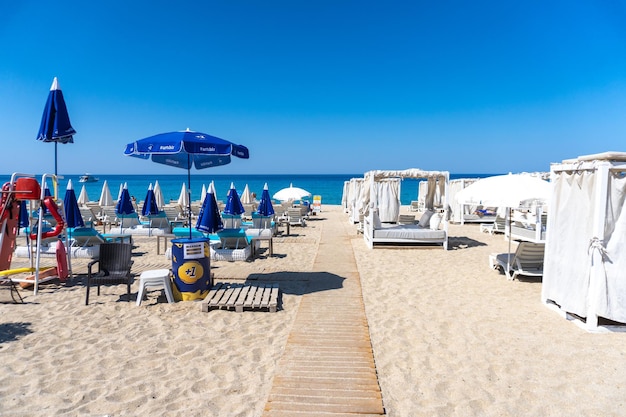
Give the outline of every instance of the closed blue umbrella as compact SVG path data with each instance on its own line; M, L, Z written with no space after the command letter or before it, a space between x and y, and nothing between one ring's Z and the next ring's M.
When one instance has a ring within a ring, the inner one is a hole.
M59 87L57 77L54 78L43 113L40 128L36 139L45 142L54 142L55 146L55 168L54 172L57 176L57 144L60 143L64 144L73 143L73 135L77 133L71 125L63 94Z
M52 196L51 195L51 193L46 183L44 190L44 197ZM47 207L48 206L42 205L43 210L42 211L42 212L44 215L49 214L49 211Z
M70 179L67 186L66 191L64 198L64 205L66 221L67 227L72 228L85 226L80 211L74 189L73 188L71 179Z
M226 204L224 208L224 213L233 216L237 216L243 214L245 210L241 202L238 194L232 182L227 196L227 200ZM234 218L232 222L234 226Z
M188 129L184 131L159 134L127 144L124 154L144 159L152 159L153 162L186 169L188 171L187 190L191 191L191 177L190 172L192 165L197 169L201 169L229 164L232 156L244 159L249 159L249 151L245 146L236 144L201 132L193 132ZM189 197L188 214L191 219L191 201ZM192 226L189 222L189 237L192 237Z
M28 212L27 204L28 204L26 200L21 200L20 205L19 226L21 228L30 226L30 220Z
M224 214L239 215L244 214L245 210L241 202L238 194L235 188L232 182L227 197L227 201L224 210Z
M119 215L121 220L120 231L122 231L123 227L124 216L135 213L134 207L132 204L130 195L126 186L123 187L122 192L118 201L116 205L116 209L115 210L117 215Z
M142 209L142 216L158 215L159 211L159 208L157 204L153 188L151 183L150 183L144 202Z
M269 193L267 183L265 183L262 193L260 202L257 211L257 213L263 216L270 216L275 213L273 207Z
M224 228L217 204L216 198L213 190L210 189L205 198L199 213L196 229L206 233L214 233Z

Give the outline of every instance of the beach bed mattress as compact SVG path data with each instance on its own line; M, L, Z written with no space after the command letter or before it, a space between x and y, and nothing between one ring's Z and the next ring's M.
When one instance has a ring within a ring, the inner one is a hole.
M165 229L161 228L154 228L139 226L137 227L130 227L126 228L114 227L110 229L109 234L121 234L141 236L150 236L164 235L169 233L169 231Z
M99 257L99 245L93 245L95 246L75 247L71 247L69 251L71 258L82 258L95 259ZM56 247L53 245L49 246L41 246L40 256L46 258L51 258L56 256ZM17 246L15 250L15 256L22 258L29 258L29 246Z
M439 241L444 239L446 235L444 230L434 230L416 225L389 225L383 224L381 228L377 228L373 230L373 237L375 241L382 241L386 240L393 241L409 241L413 240L418 241Z

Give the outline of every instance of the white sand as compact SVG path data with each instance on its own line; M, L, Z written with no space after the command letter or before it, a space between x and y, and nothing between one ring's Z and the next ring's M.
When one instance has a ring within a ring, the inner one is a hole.
M213 311L202 314L199 302L166 303L159 291L153 291L139 308L135 306L136 283L131 303L125 301L124 286L104 288L101 297L92 292L89 306L84 305L85 291L79 280L75 286L46 285L36 298L29 290L21 290L27 304L0 303L0 415L35 416L171 415L260 416L267 400L274 372L297 312L304 283L297 272L311 272L322 228L348 219L338 206L324 206L324 213L305 228L292 228L293 236L275 239L273 259L263 256L254 262L212 262L217 280L231 281L251 276L280 282L284 306L278 313ZM352 243L360 272L375 358L386 411L388 416L625 416L626 333L590 334L560 317L540 302L540 281L510 281L488 268L488 253L506 251L507 244L502 237L479 233L477 225L451 226L451 249L367 249L355 226ZM157 255L154 238L136 237L134 272L170 266L164 255ZM74 261L74 272L86 273L86 260ZM0 287L0 301L10 301L7 289Z

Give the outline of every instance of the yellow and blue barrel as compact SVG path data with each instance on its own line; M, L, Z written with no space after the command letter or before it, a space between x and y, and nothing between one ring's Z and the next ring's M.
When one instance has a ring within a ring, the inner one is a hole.
M210 269L210 259L209 238L181 238L172 240L172 268L174 279L174 284L173 288L174 296L177 301L187 301L205 298L213 284Z

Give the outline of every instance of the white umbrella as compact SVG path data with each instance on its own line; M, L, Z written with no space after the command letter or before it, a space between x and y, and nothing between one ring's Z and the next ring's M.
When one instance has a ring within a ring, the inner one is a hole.
M203 183L201 191L200 202L203 203L206 197L207 192L207 188L206 187Z
M189 201L189 194L187 191L186 183L184 182L183 182L178 200L177 201L180 206L184 208L188 207L190 202Z
M252 202L252 200L248 185L249 184L246 184L242 193L241 196L240 201L241 199L242 204L251 204Z
M518 208L523 202L534 201L542 201L547 202L551 193L551 184L538 177L526 174L509 174L484 178L477 181L460 191L456 195L456 199L459 204L481 205L489 207L501 207Z
M81 191L77 200L77 203L80 205L85 205L90 201L88 196L87 193L85 185L83 185L81 189Z
M275 193L272 198L282 201L297 200L301 199L305 197L310 197L311 193L301 188L293 187L293 184L290 184L290 187L282 189Z
M154 189L153 189L157 206L162 210L165 205L165 203L163 195L158 180L155 183Z
M124 188L126 188L124 183L121 183L120 186L117 198L117 200L119 200L122 194Z
M538 177L527 174L509 174L507 175L494 176L481 179L470 185L456 194L456 199L459 204L475 204L492 207L502 207L507 208L507 217L510 222L510 209L519 207L534 202L538 202L547 203L550 197L552 187L550 183ZM510 269L511 249L511 234L509 229L509 247L507 263L507 276Z
M99 206L102 207L109 206L113 206L115 203L110 192L107 180L105 180L102 189L99 201Z

